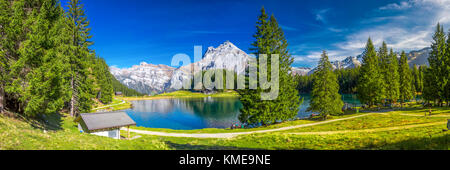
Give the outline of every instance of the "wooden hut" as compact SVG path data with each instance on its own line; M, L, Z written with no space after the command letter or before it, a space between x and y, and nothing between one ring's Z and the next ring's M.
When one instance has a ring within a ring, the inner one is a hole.
M83 113L74 120L78 123L78 129L82 132L93 134L95 135L108 137L116 139L120 139L120 128L124 127L128 127L128 139L129 137L129 126L134 126L137 124L124 112L105 112L101 113Z

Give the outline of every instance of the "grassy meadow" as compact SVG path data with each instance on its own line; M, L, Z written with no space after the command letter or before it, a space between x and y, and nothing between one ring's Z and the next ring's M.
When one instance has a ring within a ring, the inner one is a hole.
M232 138L224 138L220 139L210 138L205 139L199 138L165 137L131 133L132 137L141 136L132 140L118 140L78 132L76 125L71 118L65 115L54 115L46 117L46 121L39 121L22 118L13 118L0 116L0 149L5 150L11 149L16 150L29 149L33 150L48 149L64 150L68 149L107 150L166 150L189 149L278 149L286 150L297 149L311 149L326 150L333 149L344 150L361 149L365 150L392 149L431 149L448 150L450 146L450 132L446 130L446 122L449 117L450 108L433 108L436 112L431 116L422 116L425 109L417 108L380 113L367 113L351 114L333 117L333 119L365 114L371 114L366 116L296 129L266 133L261 133L242 135ZM296 120L265 127L250 129L205 129L185 131L133 127L139 129L178 133L213 133L250 131L276 128L317 122L320 120ZM367 131L357 131L364 129L368 130L381 128L381 130ZM346 131L342 133L327 133L334 131ZM122 131L121 136L126 137L126 132ZM401 129L395 129L399 127L406 127ZM416 127L410 125L421 125Z

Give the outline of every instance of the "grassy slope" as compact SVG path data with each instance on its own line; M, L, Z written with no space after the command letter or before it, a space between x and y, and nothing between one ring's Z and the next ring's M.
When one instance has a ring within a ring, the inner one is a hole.
M37 123L27 123L21 120L0 116L0 149L442 149L449 150L450 133L442 131L446 126L440 125L399 130L368 133L354 133L323 135L293 135L282 131L278 132L259 134L245 135L230 139L206 139L163 137L136 134L132 133L132 136L140 135L140 138L133 140L116 140L104 137L80 133L70 118L54 116L48 118L47 129L54 129L44 133L41 126L35 124ZM416 111L410 110L404 112L400 111L387 115L371 115L363 118L359 118L309 127L315 129L308 129L314 131L340 129L348 130L354 129L378 127L385 127L409 124L415 124L427 122L441 121L448 118L428 118L398 115L399 113L418 114L423 110L417 109ZM442 113L435 113L438 115L446 115L448 110L442 110ZM284 126L286 125L280 124L274 126Z

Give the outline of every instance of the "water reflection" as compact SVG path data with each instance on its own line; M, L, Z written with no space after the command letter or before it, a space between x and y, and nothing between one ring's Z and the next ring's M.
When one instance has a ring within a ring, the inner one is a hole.
M183 129L219 128L225 128L230 126L234 122L238 122L238 118L239 110L242 106L240 102L237 98L198 98L194 99L162 99L158 100L132 101L134 108L125 111L137 122L138 126L160 128Z
M125 111L134 119L138 126L157 128L184 129L220 128L228 128L234 123L240 122L238 120L239 111L242 107L242 105L238 98L182 98L178 99L164 99L154 100L132 101L134 108ZM301 118L307 117L312 113L305 110L309 107L310 96L306 94L301 94L304 101L300 107L297 117ZM342 95L344 102L356 106L360 104L355 95Z

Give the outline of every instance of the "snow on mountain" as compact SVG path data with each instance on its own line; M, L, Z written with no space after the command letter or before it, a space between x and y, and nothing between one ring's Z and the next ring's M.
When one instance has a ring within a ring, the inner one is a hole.
M350 56L341 61L335 61L330 63L332 64L334 69L347 69L359 67L361 66L361 61L356 57L354 57Z
M360 67L362 62L362 55L358 55L357 57L353 57L353 56L348 57L341 61L337 61L329 62L332 64L333 70L338 69L349 69L353 68ZM313 68L306 74L309 75L310 75L314 73L316 69L317 68Z
M158 93L166 91L172 91L180 88L185 80L191 79L193 75L202 70L219 69L233 70L239 74L243 73L246 68L248 60L250 56L230 42L227 41L216 48L210 46L201 60L197 62L177 68L164 65L158 65L148 64L144 62L137 66L134 66L130 68L122 69L111 67L111 72L120 82L133 89L145 94Z
M417 66L422 65L429 65L428 62L428 58L431 51L431 47L427 47L419 50L411 51L409 53L405 53L408 58L408 62L411 68L415 63ZM362 63L362 54L356 57L352 57L352 56L348 57L341 61L337 61L331 62L333 69L348 69L358 67L360 67ZM307 75L310 75L314 73L315 69L315 68L310 71L309 71ZM397 51L396 55L397 54L398 58L400 58L400 55Z
M306 75L312 70L311 68L303 67L292 67L292 69L291 70L293 75Z
M216 48L210 46L204 55L203 59L198 62L193 63L179 68L175 70L171 78L170 86L169 90L178 89L182 86L182 82L190 78L199 71L202 70L218 69L233 70L239 74L243 73L245 70L250 56L230 42L226 40L226 42L222 44Z
M120 69L121 68L111 67L110 72L115 76L117 80L128 87L144 94L159 93L163 92L168 86L167 82L169 81L175 68L165 65L158 65L150 64L143 62L139 64L141 65L136 65L130 68Z

